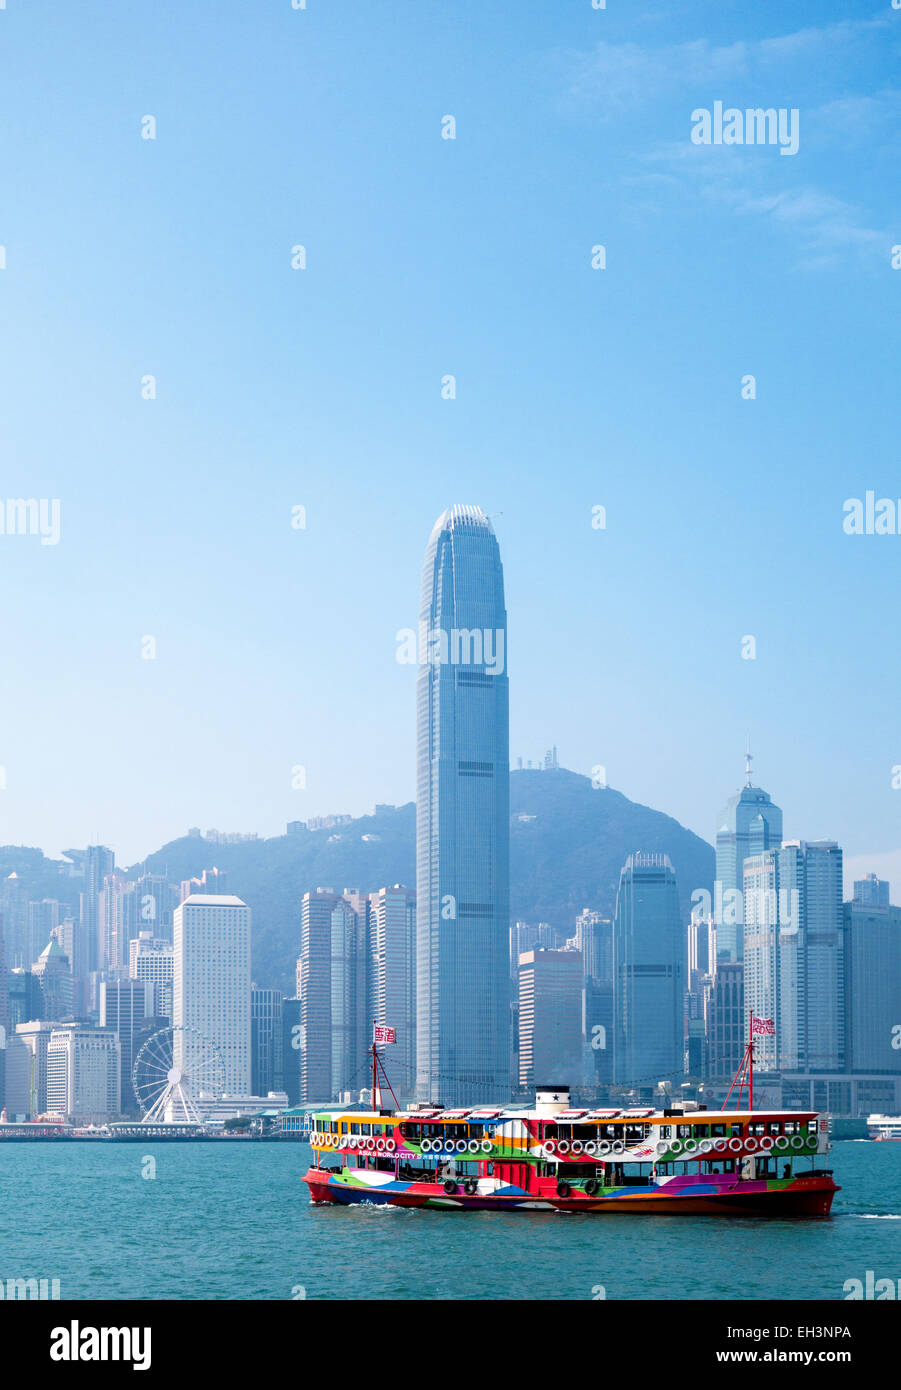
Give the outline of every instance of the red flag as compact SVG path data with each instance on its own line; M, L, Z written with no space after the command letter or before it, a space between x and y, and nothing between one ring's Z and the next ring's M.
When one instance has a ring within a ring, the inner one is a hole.
M374 1042L377 1044L392 1044L396 1043L396 1029L387 1025L375 1024L374 1029Z
M775 1032L774 1023L772 1019L765 1019L754 1017L752 1020L752 1036L757 1035L763 1035L774 1036Z

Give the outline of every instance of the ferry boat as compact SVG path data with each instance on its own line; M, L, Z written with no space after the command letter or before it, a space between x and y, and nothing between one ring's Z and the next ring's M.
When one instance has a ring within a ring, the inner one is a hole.
M825 1162L830 1149L828 1115L753 1109L753 1090L746 1108L726 1111L638 1108L571 1108L568 1088L539 1089L532 1109L410 1107L405 1110L381 1108L373 1043L373 1109L368 1112L324 1110L311 1117L312 1165L304 1177L313 1203L349 1204L370 1203L407 1207L608 1213L828 1216L837 1187Z
M901 1141L901 1116L891 1116L875 1113L868 1116L867 1121L868 1132L871 1139L878 1141Z

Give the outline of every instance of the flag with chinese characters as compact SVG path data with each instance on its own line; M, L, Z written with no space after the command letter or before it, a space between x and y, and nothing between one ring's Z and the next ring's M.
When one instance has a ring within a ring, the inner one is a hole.
M377 1044L392 1044L396 1043L396 1028L385 1025L377 1024L374 1027L374 1042Z
M774 1036L775 1031L773 1020L754 1017L752 1020L752 1036Z

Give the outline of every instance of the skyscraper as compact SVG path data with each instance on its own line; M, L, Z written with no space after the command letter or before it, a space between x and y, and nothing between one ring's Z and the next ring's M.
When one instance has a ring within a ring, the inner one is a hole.
M772 802L769 793L751 784L751 751L746 754L746 785L730 799L721 815L716 837L715 921L718 959L741 960L743 956L743 866L746 858L780 846L782 839L782 810Z
M848 1072L899 1073L901 1067L901 907L891 906L879 880L871 875L854 885L854 901L844 904L845 1009L846 1021L846 1065ZM868 896L858 897L858 888L873 881L879 886Z
M328 1101L365 1084L366 1066L365 1050L371 1041L371 1022L367 1028L368 996L366 899L321 888L303 897L301 917L301 955L299 960L301 1101Z
M191 894L174 911L174 943L173 1025L196 1030L199 1038L176 1032L174 1040L174 1065L190 1069L197 1052L215 1045L223 1061L225 1095L248 1095L251 1088L251 975L250 908L236 896Z
M369 895L370 1002L372 1019L396 1029L396 1042L385 1050L385 1062L389 1080L399 1099L409 1097L414 1090L416 1061L415 980L416 901L414 893L399 884L391 888L387 887Z
M77 934L77 943L81 957L72 963L74 976L81 978L102 967L100 955L101 944L100 921L100 899L106 877L114 872L115 857L113 852L103 845L89 846L83 853L84 888L80 896L80 914L82 930Z
M759 1017L774 1019L775 1034L758 1038L755 1053L759 1069L786 1072L840 1071L845 1062L844 949L842 894L842 851L836 843L794 841L745 861L745 1009Z
M520 958L518 983L519 991L518 1027L519 1031L519 1082L521 1089L545 1085L571 1085L581 1080L582 1052L582 1023L583 957L578 950L539 950L526 951Z
M417 687L417 1094L451 1105L505 1101L510 1089L510 1037L508 941L509 917L509 733L506 614L500 551L489 519L478 506L454 506L438 518L428 542L422 574Z
M658 1081L674 1078L683 1074L683 976L684 938L675 872L667 855L638 853L629 856L621 872L616 904L613 944L614 992L614 1078L617 1086L650 1088Z
M862 906L886 908L890 906L890 885L888 881L880 880L876 874L868 873L863 880L854 880L853 889L853 902Z

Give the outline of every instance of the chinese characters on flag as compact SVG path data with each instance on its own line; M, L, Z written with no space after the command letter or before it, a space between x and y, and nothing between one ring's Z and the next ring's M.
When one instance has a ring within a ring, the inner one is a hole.
M752 1036L763 1035L774 1036L775 1031L774 1027L774 1023L772 1019L765 1019L754 1017L752 1020Z
M392 1044L396 1043L396 1028L385 1025L376 1024L374 1027L374 1042L377 1044Z

